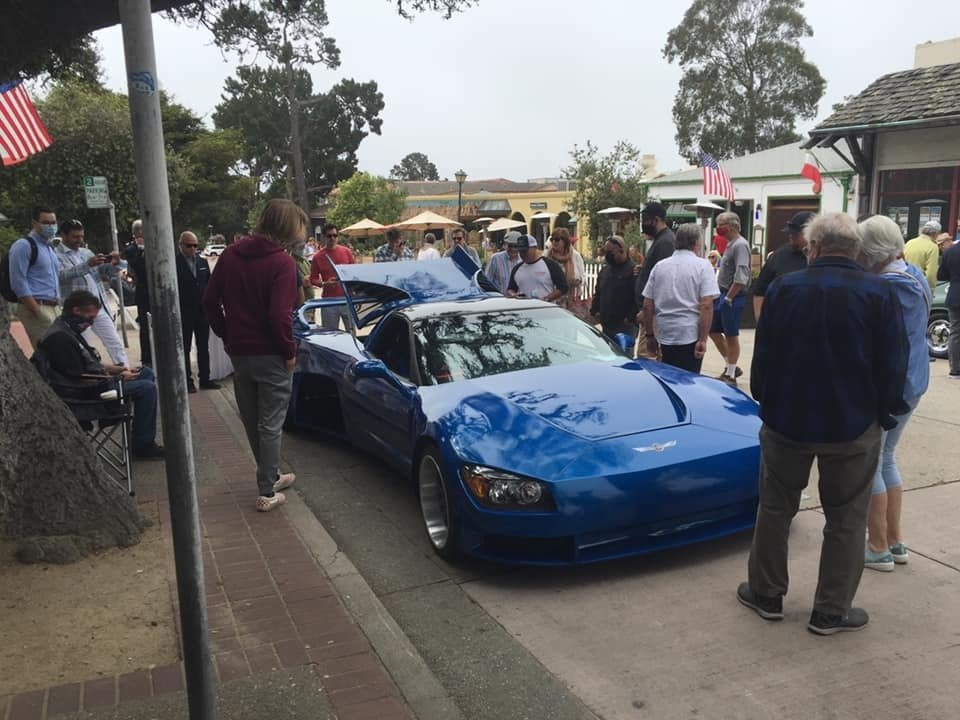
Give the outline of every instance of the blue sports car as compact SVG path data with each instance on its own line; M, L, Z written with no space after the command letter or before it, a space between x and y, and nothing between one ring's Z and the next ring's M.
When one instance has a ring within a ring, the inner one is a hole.
M464 553L507 563L563 564L599 561L702 541L753 527L757 505L759 452L757 406L748 396L724 383L650 361L630 359L603 334L557 306L533 299L508 299L496 293L464 252L442 260L336 266L346 297L308 301L295 323L298 351L287 425L344 436L359 448L372 452L412 479L418 490L424 528L435 551L448 559ZM322 305L348 304L356 330L350 333L324 329L307 320Z

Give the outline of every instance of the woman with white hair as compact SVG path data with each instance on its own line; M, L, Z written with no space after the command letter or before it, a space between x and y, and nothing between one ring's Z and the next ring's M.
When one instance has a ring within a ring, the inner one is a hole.
M907 563L908 553L901 536L900 519L903 495L902 481L895 460L896 447L909 418L929 384L929 365L926 329L931 299L931 292L923 271L903 260L904 241L899 226L887 216L874 215L859 224L862 241L859 262L867 271L879 274L894 284L902 308L909 355L903 397L911 410L896 417L897 427L883 433L880 460L874 482L868 517L868 536L864 567L881 571L893 571L895 564Z

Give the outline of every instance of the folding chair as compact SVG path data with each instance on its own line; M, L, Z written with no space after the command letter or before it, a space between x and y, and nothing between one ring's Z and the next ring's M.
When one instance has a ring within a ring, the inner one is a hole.
M75 386L68 387L51 383L51 387L69 408L95 445L95 450L107 475L121 486L125 485L129 495L134 496L132 480L131 444L133 413L132 402L124 396L122 379L117 378L109 383L80 389ZM116 398L105 399L100 395L115 390Z

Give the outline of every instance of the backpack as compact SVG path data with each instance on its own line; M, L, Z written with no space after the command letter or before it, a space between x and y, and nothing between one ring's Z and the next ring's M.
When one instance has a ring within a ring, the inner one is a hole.
M19 299L12 288L10 280L10 254L9 251L0 259L0 295L9 302L18 302ZM30 258L28 268L32 268L36 264L38 257L38 247L36 241L28 235L24 238L28 241L31 247Z

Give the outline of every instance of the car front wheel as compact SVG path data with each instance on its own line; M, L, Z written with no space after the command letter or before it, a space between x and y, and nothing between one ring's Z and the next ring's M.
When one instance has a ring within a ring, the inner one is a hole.
M927 329L927 341L930 355L937 358L946 358L948 353L949 331L950 325L948 313L940 311L934 311L930 316Z
M448 488L439 452L436 447L428 447L420 456L417 466L417 477L419 498L422 518L428 538L435 552L442 557L449 560L456 558L459 554L456 539L456 525L448 493Z

